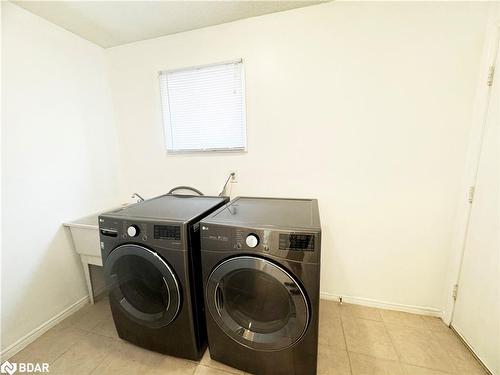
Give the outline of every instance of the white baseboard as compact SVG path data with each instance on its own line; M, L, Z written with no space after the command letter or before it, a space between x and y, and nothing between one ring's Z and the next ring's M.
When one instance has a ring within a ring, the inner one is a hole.
M14 343L3 350L0 354L0 361L4 361L10 358L16 354L38 338L46 332L51 328L55 326L63 320L74 313L85 305L89 301L89 297L85 296L65 309L61 312L51 318L47 321L24 336Z
M388 302L364 298L358 297L347 296L343 296L322 292L320 294L320 298L327 300L333 300L338 301L341 296L343 302L371 307L386 309L391 310L407 312L416 314L434 316L438 317L442 317L442 312L438 309L430 307L409 305Z

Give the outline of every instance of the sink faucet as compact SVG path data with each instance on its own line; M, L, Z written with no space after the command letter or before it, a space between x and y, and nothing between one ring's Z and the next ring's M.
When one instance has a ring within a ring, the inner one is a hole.
M135 197L139 198L137 202L145 201L144 200L144 198L137 193L133 193L131 197L131 198L135 198Z

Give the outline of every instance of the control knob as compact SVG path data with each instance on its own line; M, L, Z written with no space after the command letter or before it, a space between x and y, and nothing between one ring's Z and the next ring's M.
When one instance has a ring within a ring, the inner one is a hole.
M246 238L246 240L245 241L247 246L251 248L255 248L259 243L259 237L255 234L249 234Z
M136 225L132 225L127 228L127 234L131 237L135 237L139 235L139 229Z

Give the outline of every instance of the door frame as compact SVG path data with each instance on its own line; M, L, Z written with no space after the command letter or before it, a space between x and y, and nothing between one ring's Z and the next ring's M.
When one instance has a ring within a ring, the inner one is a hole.
M485 34L485 42L480 67L479 78L476 89L476 98L474 104L471 134L467 154L465 171L462 180L452 238L452 252L450 258L450 264L445 283L443 310L441 318L448 326L452 322L455 304L456 289L460 279L468 231L472 205L469 201L471 189L476 183L483 138L490 100L492 87L487 85L489 70L491 66L496 66L496 75L500 75L500 61L496 61L500 46L500 5L495 3L490 5L492 9Z

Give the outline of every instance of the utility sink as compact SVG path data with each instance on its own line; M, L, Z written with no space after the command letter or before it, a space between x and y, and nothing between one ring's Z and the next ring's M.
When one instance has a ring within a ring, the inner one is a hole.
M105 285L101 270L96 269L92 270L95 271L91 275L90 266L102 266L103 265L100 247L100 243L98 223L98 217L100 213L97 213L69 222L62 224L68 228L72 237L75 251L79 254L84 272L88 290L90 303L94 304L94 296L105 290ZM107 212L113 209L102 211Z
M99 214L94 214L63 224L69 228L72 236L75 249L78 254L83 255L101 258L101 254L99 242L98 217ZM102 260L99 260L100 264L102 267Z

